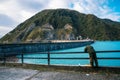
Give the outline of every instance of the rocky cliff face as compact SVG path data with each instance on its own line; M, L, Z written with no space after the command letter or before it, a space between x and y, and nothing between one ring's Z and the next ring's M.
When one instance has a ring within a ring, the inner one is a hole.
M73 27L71 25L67 24L62 28L61 29L57 29L55 30L53 26L51 24L47 23L41 26L35 26L35 24L32 24L27 28L22 31L17 32L20 34L17 34L16 38L13 40L11 41L14 43L18 43L22 42L23 39L24 41L25 42L44 42L46 39L46 41L49 40L71 40L75 39L73 31ZM7 40L5 41L3 41L3 43L7 43L10 41ZM8 33L9 35L12 33Z

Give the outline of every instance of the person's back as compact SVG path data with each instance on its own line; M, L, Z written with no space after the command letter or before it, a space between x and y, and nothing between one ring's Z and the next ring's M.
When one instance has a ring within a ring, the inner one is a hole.
M91 53L95 53L95 51L93 47L89 45L87 47L86 45L85 52Z

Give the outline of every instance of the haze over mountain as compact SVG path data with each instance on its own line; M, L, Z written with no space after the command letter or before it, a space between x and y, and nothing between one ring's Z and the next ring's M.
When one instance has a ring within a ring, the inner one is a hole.
M91 14L83 14L78 12L74 10L64 9L50 9L48 10L44 10L38 13L24 22L20 24L13 30L1 38L0 41L2 43L8 43L25 42L38 42L46 40L72 40L76 39L81 36L82 36L83 40L84 39L88 37L91 39L98 40L120 40L120 22L110 21L112 20L106 19L102 19L98 18L95 16Z

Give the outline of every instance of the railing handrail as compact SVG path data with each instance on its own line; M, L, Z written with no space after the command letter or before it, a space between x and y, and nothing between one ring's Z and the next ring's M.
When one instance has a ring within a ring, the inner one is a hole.
M58 52L54 51L56 52L50 51L50 54L89 54L83 51L75 52ZM96 51L96 53L109 53L116 52L120 52L120 50L107 50L105 51ZM34 52L26 53L24 54L48 54L48 51L45 52L36 52L32 53ZM24 52L23 51L23 53L24 53Z
M85 57L84 58L80 57L81 58L77 57L73 57L75 58L69 57L70 58L60 57L50 57L50 59L90 59ZM24 59L49 59L46 57L24 57ZM114 60L119 59L120 59L119 57L99 57L96 59L116 59ZM17 57L20 58L22 57Z
M46 52L37 52L39 54L47 54L47 56L45 57L29 57L23 56L26 54L24 52L20 54L21 56L17 58L21 58L21 61L23 65L24 63L24 59L47 59L48 61L48 65L50 65L50 60L53 59L62 59L66 60L67 59L72 59L70 60L75 59L75 60L80 59L84 59L82 60L87 59L91 59L88 57L52 57L49 55L56 54L89 54L87 53L82 51L78 52L55 52L50 51ZM96 51L96 53L108 53L106 54L111 53L115 53L113 52L117 53L115 52L120 52L120 50L108 50L104 51ZM115 60L120 60L120 57L97 57L97 59L102 59L106 60L110 59ZM6 63L6 56L7 55L3 54L5 56L1 57L0 58L3 58L4 59L4 63ZM30 53L32 54L36 54L36 51L35 53Z
M85 52L84 51L76 52L54 52L50 51L50 54L89 54ZM110 54L108 53L120 52L120 50L111 50L109 51L96 51L97 54L101 54L105 53ZM48 54L48 52L26 52L22 51L23 54ZM22 53L20 52L10 52L11 56L12 54L15 55L17 55L15 53ZM6 54L8 53L4 52L2 53ZM21 54L17 54L19 55Z

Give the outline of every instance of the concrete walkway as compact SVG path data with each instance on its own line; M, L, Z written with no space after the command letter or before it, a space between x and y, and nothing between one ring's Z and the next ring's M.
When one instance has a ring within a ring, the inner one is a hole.
M91 73L87 74L89 73L85 73L81 72L83 73L77 72L69 72L65 71L67 72L63 71L65 72L59 71L61 72L55 71L41 71L28 69L16 68L0 67L0 80L120 80L120 74L113 74L97 73Z

